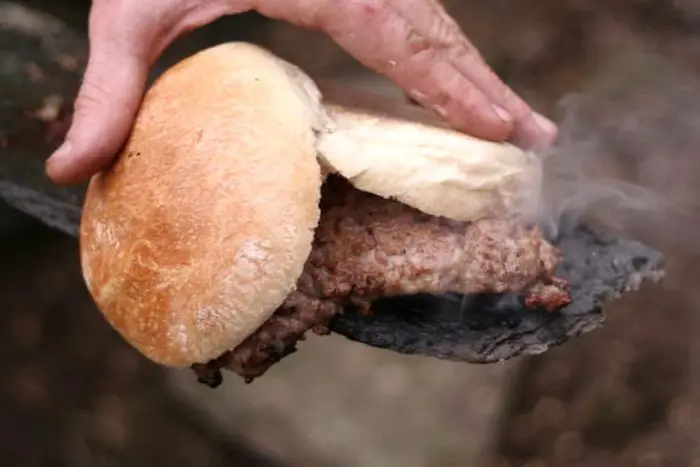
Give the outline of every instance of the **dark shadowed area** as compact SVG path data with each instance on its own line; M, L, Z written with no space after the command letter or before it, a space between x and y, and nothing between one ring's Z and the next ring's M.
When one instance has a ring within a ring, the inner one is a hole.
M230 377L216 392L196 384L190 374L163 370L145 361L116 336L92 305L81 280L75 241L4 207L0 212L0 305L6 315L0 343L0 425L6 434L0 440L0 465L43 466L226 466L567 467L700 467L700 322L695 316L700 310L700 244L695 231L700 217L700 7L693 2L600 0L447 1L447 5L479 48L504 79L543 112L562 124L561 140L548 157L548 204L543 216L555 230L564 208L581 212L600 227L644 242L668 254L667 279L606 307L606 326L543 354L492 365L477 366L396 354L362 346L335 336L309 338L296 358L289 359L250 386ZM331 78L393 95L401 93L385 80L366 72L323 36L251 15L224 19L179 41L168 52L159 69L196 50L225 40L244 39L264 44L318 78ZM49 12L84 34L88 2L76 0L31 0L20 3Z

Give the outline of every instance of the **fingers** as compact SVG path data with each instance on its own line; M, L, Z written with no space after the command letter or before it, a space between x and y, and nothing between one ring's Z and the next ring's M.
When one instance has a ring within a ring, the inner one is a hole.
M514 119L513 132L508 139L522 146L531 147L550 144L556 136L557 128L551 121L533 111L527 103L506 86L488 65L475 47L464 36L456 22L449 15L439 2L434 0L409 0L400 1L394 0L390 2L397 12L420 34L431 42L435 48L442 49L444 57L453 65L458 73L465 77L481 91L487 99L506 111Z
M464 36L456 23L436 0L297 0L294 4L297 10L277 13L289 16L281 18L307 26L314 26L324 31L363 64L390 78L421 104L434 110L454 127L475 136L498 141L509 140L526 147L548 145L556 135L556 126L545 118L533 113L532 109L496 76L473 45ZM313 16L307 13L313 9Z
M355 2L344 2L349 9L339 21L327 19L329 32L336 41L366 65L391 78L419 103L434 110L453 126L478 137L497 140L506 140L513 131L513 119L504 109L488 99L479 88L455 68L446 55L445 38L439 37L445 33L446 24L441 22L429 37L423 30L417 28L387 2L366 1L359 5ZM467 60L470 66L484 66L471 55L465 55L463 59ZM363 29L367 34L360 36L356 32ZM435 19L431 13L428 18Z
M72 183L84 180L105 166L119 150L128 135L146 83L149 64L148 58L136 41L131 39L133 31L128 31L129 23L118 21L113 17L108 25L99 8L97 1L90 20L91 53L82 84L75 103L72 125L63 144L47 161L46 170L50 178L57 183Z
M456 22L452 19L439 2L432 0L419 0L395 1L390 2L400 16L436 49L442 52L439 59L449 61L456 71L482 92L486 99L507 113L513 121L512 132L507 139L517 144L528 148L550 145L556 136L557 128L551 121L533 111L525 102L503 83L485 61L478 51L463 34ZM460 127L467 132L468 128Z
M232 10L230 1L210 1L204 3L192 0L149 2L141 0L94 0L90 16L90 55L84 78L75 103L72 124L64 143L46 162L46 172L55 183L75 183L85 180L109 164L118 153L128 137L141 102L151 66L164 49L182 33L210 22ZM246 2L240 2L241 10L245 9Z
M64 143L46 162L46 172L55 183L76 183L86 179L107 165L120 149L129 133L146 82L147 68L141 59L125 53L120 59L116 54L106 57L101 52L91 57L75 106L72 123Z
M457 71L472 83L493 103L506 111L514 119L513 131L508 140L525 147L547 146L551 144L556 136L557 128L551 121L533 111L528 105L507 86L500 79L488 65L478 51L466 38L455 21L449 15L438 1L430 0L411 0L407 1L391 1L394 7L419 33L444 50L444 54Z
M391 78L419 103L433 109L455 127L478 137L495 140L510 140L525 146L546 145L556 136L556 127L544 117L538 115L497 77L436 0L291 0L284 2L273 0L226 0L218 1L172 0L154 3L137 0L94 0L90 20L91 55L75 107L72 125L65 142L47 161L47 173L57 183L71 183L84 180L108 164L118 152L128 136L141 100L150 66L163 49L182 32L201 26L225 14L245 11L254 5L262 14L325 31L362 63Z

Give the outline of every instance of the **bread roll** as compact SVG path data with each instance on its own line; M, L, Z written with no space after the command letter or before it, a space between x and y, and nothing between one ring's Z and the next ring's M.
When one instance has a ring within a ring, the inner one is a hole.
M392 198L426 213L461 221L518 216L530 219L536 214L540 197L542 177L542 162L537 155L522 150L510 144L481 140L451 129L409 118L421 111L405 112L396 102L388 103L395 116L375 109L369 110L326 104L325 109L330 120L326 125L327 130L320 136L317 148L329 171L337 173L348 179L356 188L387 198Z
M305 76L259 47L242 43L230 43L207 49L168 69L147 93L130 138L111 169L92 178L85 201L80 233L82 270L89 292L108 321L129 342L152 361L172 367L206 362L235 347L264 322L292 291L310 252L314 229L319 221L320 168L316 158L314 128L320 108L318 89Z

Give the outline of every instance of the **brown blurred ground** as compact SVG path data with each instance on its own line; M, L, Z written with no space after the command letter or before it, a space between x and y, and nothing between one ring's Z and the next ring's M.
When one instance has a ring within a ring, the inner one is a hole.
M700 220L700 4L657 0L487 2L454 0L448 4L464 28L505 80L543 111L563 122L566 147L557 156L581 161L584 169L638 182L669 201L662 209L645 206L626 218L602 209L601 218L610 226L645 240L670 253L669 277L662 287L651 287L608 308L609 322L605 328L543 355L495 366L478 367L396 355L360 346L335 337L310 339L295 356L249 387L230 377L223 388L213 391L195 385L189 375L163 371L142 360L113 334L91 306L80 281L75 243L36 226L3 242L0 284L2 305L6 315L0 362L6 376L0 390L0 420L5 437L0 440L0 465L143 466L172 465L266 465L254 452L293 466L373 466L616 467L700 467L700 386L697 349L700 268L696 259L700 246L694 231ZM229 38L248 37L264 43L317 76L349 80L396 94L396 88L364 71L322 36L254 18L256 22L222 21L178 43L163 64L196 48ZM53 1L34 0L75 24L84 22L84 10Z

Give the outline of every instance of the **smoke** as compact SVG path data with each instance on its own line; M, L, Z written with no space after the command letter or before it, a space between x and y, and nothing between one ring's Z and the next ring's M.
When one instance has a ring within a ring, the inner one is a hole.
M538 218L549 236L565 235L571 220L582 220L601 231L640 241L665 253L674 263L667 266L669 273L662 289L678 300L698 303L688 266L688 256L700 255L700 238L696 235L700 221L700 79L668 64L662 57L647 55L640 58L636 66L622 65L628 71L610 70L620 79L565 97L559 104L560 135L554 147L540 154L544 159L544 177ZM475 308L474 296L439 295L459 305L464 313L454 318L463 321L468 318L466 312ZM487 304L490 311L517 306L512 295Z
M611 149L609 139L602 135L600 128L593 128L579 117L581 108L580 103L586 100L584 96L568 96L561 105L566 109L566 116L562 124L557 144L540 155L545 159L542 191L538 217L545 231L552 237L557 237L564 220L578 220L582 217L595 217L596 223L603 224L608 228L620 228L629 217L663 212L666 204L663 194L654 187L629 178L629 174L620 173L619 158Z
M567 234L566 229L577 220L583 221L601 231L640 241L660 250L675 259L700 254L700 238L696 235L700 221L700 80L654 56L644 56L638 68L633 67L618 81L568 96L559 103L560 134L554 147L539 154L544 160L543 188L540 196L538 220L550 238ZM695 292L689 292L687 281L677 281L685 275L675 272L663 287L668 291L673 290L677 298L696 299ZM489 305L491 310L518 306L510 295ZM462 300L461 310L474 308L473 297L449 297L453 300Z
M562 114L559 139L555 147L542 154L545 159L544 183L539 217L548 234L555 236L562 230L564 217L582 218L608 231L642 240L664 250L682 248L686 251L700 252L700 241L695 240L695 227L700 220L700 85L695 78L671 66L658 57L645 57L645 66L630 71L617 82L563 99L559 106Z
M700 240L697 236L697 227L700 223L700 80L672 66L659 57L646 56L639 62L644 65L630 70L618 81L568 96L560 101L560 134L554 147L538 154L544 159L543 183L537 218L550 239L567 234L567 230L581 220L601 231L644 242L676 259L700 254ZM696 299L685 281L675 281L684 274L676 272L673 283L663 285L667 291L673 290L677 298ZM504 302L492 304L492 309L517 307L517 303L508 303L506 297ZM463 302L461 308L471 307L473 303Z

